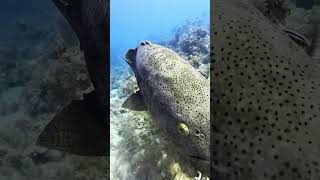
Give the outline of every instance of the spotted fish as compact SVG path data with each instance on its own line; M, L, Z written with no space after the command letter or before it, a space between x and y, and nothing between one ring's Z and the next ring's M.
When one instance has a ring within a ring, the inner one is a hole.
M260 13L255 7L243 0L216 0L211 5L212 12L211 47L211 101L212 107L211 118L211 170L213 179L224 180L320 180L320 175L320 81L319 66L308 56L304 50L295 43L280 29Z
M210 114L210 82L189 63L173 51L162 46L153 44L147 41L140 44L136 49L130 49L126 54L125 59L133 70L135 74L139 88L139 91L130 96L124 103L122 107L137 110L148 110L152 115L154 119L159 126L163 133L167 135L181 152L194 159L209 160L210 124L209 120Z

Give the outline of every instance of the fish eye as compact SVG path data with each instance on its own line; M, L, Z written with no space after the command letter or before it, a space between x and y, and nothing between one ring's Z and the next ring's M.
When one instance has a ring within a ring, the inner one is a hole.
M188 126L184 123L179 123L177 127L178 132L182 135L185 136L189 135L190 132Z

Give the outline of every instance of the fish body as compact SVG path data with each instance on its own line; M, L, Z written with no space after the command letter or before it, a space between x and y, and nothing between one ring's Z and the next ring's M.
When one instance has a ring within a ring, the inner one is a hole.
M126 55L126 60L134 72L139 86L139 91L132 95L124 102L123 107L131 107L134 111L136 106L138 110L148 110L162 131L176 146L182 152L186 155L198 159L209 160L210 124L209 120L210 116L210 82L188 62L180 57L177 53L169 49L159 45L152 44L149 42L143 42L135 49L130 49Z
M320 135L319 131L320 125L320 82L319 65L308 56L304 49L300 47L295 43L277 26L264 17L258 10L246 1L228 0L217 0L212 3L211 58L211 88L212 92L210 96L212 106L211 119L211 171L213 179L226 180L299 180L303 179L316 180L320 179Z

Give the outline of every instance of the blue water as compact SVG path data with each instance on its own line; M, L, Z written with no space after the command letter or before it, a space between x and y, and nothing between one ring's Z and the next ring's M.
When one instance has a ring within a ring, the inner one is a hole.
M140 41L144 40L149 40L152 42L160 42L168 40L172 37L174 29L185 22L187 20L198 18L202 19L206 22L209 23L210 0L134 0L111 0L110 7L110 36L111 38L110 43L111 71L118 67L122 68L126 64L122 58L127 50L130 48L135 48Z
M50 0L30 0L26 1L12 0L5 0L1 1L0 10L0 20L1 24L0 35L0 41L7 40L6 38L13 38L8 36L13 29L17 22L25 22L29 25L37 26L45 23L49 25L55 25L54 18L59 15L58 10Z

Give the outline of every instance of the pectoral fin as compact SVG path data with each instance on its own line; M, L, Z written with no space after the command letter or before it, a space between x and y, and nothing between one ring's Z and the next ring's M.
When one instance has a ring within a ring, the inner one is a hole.
M141 93L142 92L138 91L137 92L128 97L122 105L122 107L128 109L136 111L147 111L147 108L145 104L141 95Z

